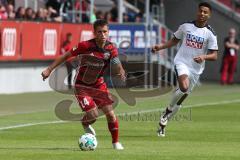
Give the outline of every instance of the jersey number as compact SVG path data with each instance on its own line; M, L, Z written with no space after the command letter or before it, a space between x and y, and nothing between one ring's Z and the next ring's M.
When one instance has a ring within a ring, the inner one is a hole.
M86 97L84 98L83 99L83 103L85 106L90 104L89 103L89 102Z

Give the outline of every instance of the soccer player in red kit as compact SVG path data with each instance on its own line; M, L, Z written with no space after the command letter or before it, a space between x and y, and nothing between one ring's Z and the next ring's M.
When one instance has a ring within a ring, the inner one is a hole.
M66 61L68 58L80 56L80 66L78 69L75 79L75 95L77 99L80 106L85 113L82 119L82 124L84 129L86 133L90 133L96 135L95 131L91 126L96 120L98 116L100 109L106 116L109 130L111 134L113 147L115 149L120 150L124 149L122 145L118 140L118 134L119 130L117 117L114 113L112 105L113 101L108 90L103 78L103 74L108 65L112 64L111 65L118 76L124 81L126 79L124 70L118 57L118 53L117 49L111 42L107 40L109 33L108 23L104 20L98 20L93 24L94 30L94 34L95 38L90 40L81 42L75 47L65 54L57 58L49 67L45 69L42 73L43 80L45 80L57 66Z

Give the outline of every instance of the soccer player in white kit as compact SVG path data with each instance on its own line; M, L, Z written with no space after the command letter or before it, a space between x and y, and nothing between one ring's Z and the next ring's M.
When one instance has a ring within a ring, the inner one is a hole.
M181 105L184 100L192 90L198 81L199 77L203 71L205 66L205 61L215 61L217 58L218 49L217 40L216 36L213 30L207 23L207 22L211 15L212 9L209 3L204 2L199 4L197 13L197 17L195 21L190 22L180 25L177 31L173 34L173 38L164 44L156 45L152 47L152 52L155 53L160 50L164 49L169 48L176 45L181 41L181 45L174 59L174 66L177 78L178 83L178 87L173 94L169 105L164 113L160 118L158 136L165 137L165 128L169 119L181 108Z

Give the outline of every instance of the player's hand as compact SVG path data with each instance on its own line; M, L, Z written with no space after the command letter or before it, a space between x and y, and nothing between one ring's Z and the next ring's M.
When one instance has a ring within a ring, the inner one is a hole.
M205 61L205 59L206 55L201 55L193 58L195 62L200 64L201 63L204 61Z
M125 71L122 71L118 74L116 75L119 76L121 80L125 82L126 80L126 75Z
M156 53L157 51L161 50L161 45L154 45L153 47L152 45L151 51L152 53Z
M51 73L51 70L48 68L47 68L41 73L43 80L44 82L45 80L46 79L47 79Z
M126 80L126 76L125 72L121 74L120 73L120 78L124 83Z

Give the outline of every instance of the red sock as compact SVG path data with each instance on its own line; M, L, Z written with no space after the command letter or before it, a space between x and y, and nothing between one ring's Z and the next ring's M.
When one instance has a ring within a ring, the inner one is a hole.
M114 143L118 142L118 138L119 134L118 136L119 130L118 131L119 126L118 123L118 119L116 119L115 122L112 122L108 123L108 128L111 134L112 138L112 143Z

